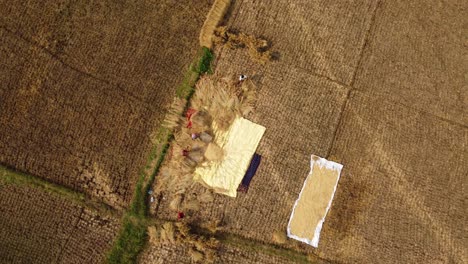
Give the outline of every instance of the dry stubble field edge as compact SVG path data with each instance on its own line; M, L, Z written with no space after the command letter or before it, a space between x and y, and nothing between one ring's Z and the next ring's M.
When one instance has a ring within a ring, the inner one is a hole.
M157 131L156 141L149 155L145 168L141 170L139 178L135 189L135 193L129 209L124 214L122 223L122 227L117 238L107 256L107 263L136 263L138 255L142 250L145 245L147 239L148 213L148 193L164 159L168 148L173 136L171 132L162 127ZM202 47L196 60L190 66L181 85L176 89L176 95L180 98L190 99L194 92L194 85L201 75L207 73L212 73L211 64L214 56L208 48Z
M97 212L102 215L118 217L122 216L121 212L116 210L112 207L105 203L85 194L63 186L55 184L35 176L27 174L6 166L0 165L0 183L5 184L10 184L20 186L26 186L40 189L50 194L56 194L72 202Z
M214 234L206 228L191 224L190 227L194 234L199 235L203 235L207 237L213 236L217 240L222 243L228 245L254 253L259 251L271 256L281 257L297 263L331 263L327 260L321 258L314 254L307 255L297 251L274 244L264 242L250 239L237 234L233 234L228 232L218 231ZM160 226L165 223L170 222L177 223L172 219L168 219L155 218L148 220L148 224Z

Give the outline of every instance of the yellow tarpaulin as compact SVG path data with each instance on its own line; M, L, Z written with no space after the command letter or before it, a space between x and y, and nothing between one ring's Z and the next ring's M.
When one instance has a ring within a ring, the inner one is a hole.
M196 169L194 179L199 182L212 188L216 192L224 194L235 198L237 194L237 189L244 176L249 165L252 157L256 150L261 138L265 131L265 127L261 126L243 118L239 117L234 120L233 124L227 132L222 133L214 129L215 138L214 142L224 150L225 154L224 159L220 162L206 162Z

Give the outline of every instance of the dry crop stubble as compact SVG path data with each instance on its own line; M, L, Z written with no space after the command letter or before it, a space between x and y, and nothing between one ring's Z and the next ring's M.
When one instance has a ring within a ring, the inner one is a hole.
M263 38L271 42L272 50L280 53L279 60L284 61L287 65L306 70L316 75L324 76L338 83L349 85L353 78L367 34L371 24L374 11L377 5L377 1L370 0L360 1L345 1L333 2L322 0L271 1L266 0L258 1L237 1L233 3L232 16L227 19L225 26L232 30Z
M222 242L219 247L215 263L244 263L248 264L263 263L291 264L294 263L310 263L304 258L289 258L285 256L277 255L271 252L265 253L257 247L253 246L251 248L247 247L237 246L233 244L226 244ZM193 263L189 247L182 245L166 244L158 243L156 244L152 244L144 251L140 257L140 263ZM311 263L322 263L317 261Z
M384 102L382 97L369 96L361 92L353 92L344 113L342 124L338 130L336 142L331 153L344 164L348 164L340 181L334 202L340 205L331 210L321 236L322 256L334 260L392 263L396 261L411 262L444 262L463 263L468 257L464 248L466 240L460 232L460 227L466 219L463 210L466 199L464 184L467 167L465 160L467 155L466 150L462 147L468 144L468 132L465 128L393 102Z
M102 263L105 253L110 247L113 240L117 234L119 225L119 219L111 215L103 215L78 203L68 197L64 198L61 194L47 191L40 187L32 187L25 184L8 183L0 179L0 227L1 238L0 247L0 259L6 263L50 263L58 261L68 263Z
M151 148L152 133L159 127L165 110L164 106L170 101L188 66L198 49L198 33L206 14L211 6L209 1L192 1L187 4L165 1L159 2L156 9L151 1L135 3L118 3L107 1L97 3L44 1L40 3L14 2L0 4L1 23L0 32L2 40L0 47L0 79L4 85L0 89L2 101L0 140L0 161L17 169L94 196L117 208L127 207L131 199L140 169L144 167Z
M367 46L363 51L362 66L356 74L356 88L369 94L374 94L390 98L409 107L413 107L459 124L468 125L468 91L466 70L468 66L466 36L466 2L461 0L429 5L423 0L409 2L401 1L382 1L377 11L374 25Z

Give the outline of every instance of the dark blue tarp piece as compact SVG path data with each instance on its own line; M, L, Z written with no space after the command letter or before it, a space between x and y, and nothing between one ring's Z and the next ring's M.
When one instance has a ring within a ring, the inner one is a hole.
M237 191L242 192L247 192L248 189L251 181L257 170L260 164L261 160L261 155L254 153L249 166L243 179L237 190Z

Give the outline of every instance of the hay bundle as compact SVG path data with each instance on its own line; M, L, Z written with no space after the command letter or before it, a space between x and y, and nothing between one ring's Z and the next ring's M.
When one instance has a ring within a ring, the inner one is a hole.
M278 244L285 244L287 241L287 237L285 232L283 231L275 231L272 236L274 242Z
M267 40L243 33L242 32L238 33L229 30L225 27L217 27L214 32L213 42L217 45L223 45L227 47L232 49L241 48L247 48L249 56L255 61L261 64L265 64L267 62L272 60L273 58L272 52L270 50L270 45Z
M164 223L160 231L160 236L161 242L166 243L171 243L171 244L175 243L175 231L173 223L169 222L165 222L167 223Z
M182 123L183 119L181 112L182 114L187 103L188 102L184 99L178 98L176 97L170 106L163 122L163 126L172 131Z
M255 86L252 81L248 80L241 83L237 83L216 77L202 77L197 84L197 91L192 101L193 108L202 109L207 112L212 116L212 120L216 123L218 129L225 131L229 128L236 116L244 116L252 111L256 98Z
M210 161L216 161L214 162L221 161L224 157L224 150L220 147L217 145L213 143L209 143L204 154L205 158Z
M206 190L205 192L197 197L198 200L203 203L208 203L213 201L214 199L213 195L210 190Z
M228 9L230 4L230 0L215 0L215 1L207 16L207 17L201 29L200 36L199 35L200 46L205 47L212 48L212 38L215 30L218 25L222 20L226 13Z
M183 244L189 246L189 253L194 261L198 262L211 263L215 261L220 244L218 240L211 236L207 236L195 234L190 228L186 222L164 222L159 228L152 226L148 227L148 233L150 237L150 242L156 244Z

